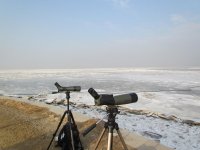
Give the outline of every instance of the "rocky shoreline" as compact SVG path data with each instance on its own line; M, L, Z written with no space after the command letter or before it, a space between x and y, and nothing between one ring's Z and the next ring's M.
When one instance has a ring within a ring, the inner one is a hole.
M126 108L127 107L118 106L120 109L121 113L128 113L138 115L145 115L147 117L153 117L162 119L167 120L171 120L177 122L184 123L182 124L187 124L191 126L200 126L200 122L194 121L195 120L190 120L182 119L174 115L168 115L156 112L154 112L147 110L137 110ZM47 104L54 105L61 105L66 106L67 103L65 99L49 99L51 100L45 99L39 99L39 101L44 102ZM101 112L101 110L105 110L105 106L100 106L102 107L97 106L82 104L77 104L74 102L70 102L70 105L77 108L90 108L98 110L98 108ZM26 99L28 100L33 101L38 101L38 95L36 96L30 96ZM20 97L18 98L23 98L21 97ZM40 95L39 96L40 98Z

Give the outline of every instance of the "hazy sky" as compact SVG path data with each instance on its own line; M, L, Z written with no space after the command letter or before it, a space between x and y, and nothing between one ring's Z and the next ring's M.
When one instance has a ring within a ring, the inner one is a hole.
M59 68L79 68L102 67L169 67L200 66L200 0L0 0L0 69L26 69Z

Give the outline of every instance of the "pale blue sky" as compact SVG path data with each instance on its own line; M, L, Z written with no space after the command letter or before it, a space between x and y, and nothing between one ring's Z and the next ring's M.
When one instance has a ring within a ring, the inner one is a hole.
M52 68L79 68L102 67L177 67L200 66L200 0L64 0L0 0L0 69L29 69Z

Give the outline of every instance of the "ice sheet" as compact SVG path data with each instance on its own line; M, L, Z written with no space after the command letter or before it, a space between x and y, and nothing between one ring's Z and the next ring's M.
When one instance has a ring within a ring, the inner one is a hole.
M87 91L91 87L101 94L104 93L118 95L126 93L135 92L137 93L139 98L137 103L128 104L122 106L131 109L142 110L146 110L168 115L174 115L179 118L197 121L200 121L200 68L165 69L159 68L109 68L105 69L71 69L49 70L22 70L0 71L0 94L5 95L24 96L31 99L50 103L56 99L58 101L65 98L65 94L51 94L51 92L57 90L53 83L57 82L64 86L73 86L77 85L82 87L81 92L72 92L70 101L76 103L76 106L72 109L74 110L93 117L101 117L106 113L100 109L86 108L86 109L78 107L78 105L85 104L90 106L94 105L94 100ZM181 122L167 121L159 118L147 117L144 115L136 115L122 112L122 114L118 116L118 122L121 127L161 142L163 144L179 150L200 150L200 126L190 126ZM34 97L30 98L31 94Z

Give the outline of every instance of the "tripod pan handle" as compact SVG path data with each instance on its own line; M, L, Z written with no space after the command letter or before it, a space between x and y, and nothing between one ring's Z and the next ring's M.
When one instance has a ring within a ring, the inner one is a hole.
M82 132L82 135L85 136L92 130L96 127L96 123L93 124Z

